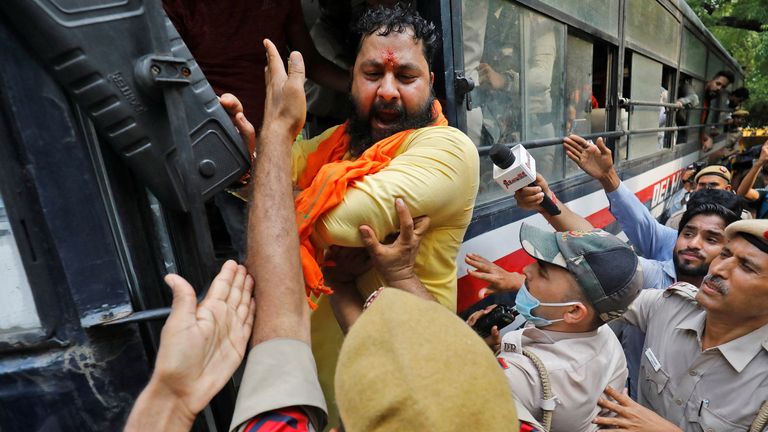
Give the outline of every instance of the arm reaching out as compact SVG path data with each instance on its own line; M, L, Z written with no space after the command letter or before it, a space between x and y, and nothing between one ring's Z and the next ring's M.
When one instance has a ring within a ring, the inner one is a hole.
M255 304L252 299L253 279L246 273L245 268L232 261L227 261L213 281L204 300L198 306L194 290L185 279L177 275L170 274L164 279L174 292L171 312L162 330L161 340L154 371L149 383L139 396L132 410L125 428L126 431L161 430L189 430L196 416L223 387L242 361L254 321Z
M249 213L248 252L246 266L254 277L257 302L255 324L251 342L253 346L270 339L279 338L294 339L310 343L310 327L309 314L299 262L299 239L294 215L293 190L291 179L291 143L303 126L306 113L306 101L303 88L304 78L304 66L301 55L297 51L290 54L287 74L276 47L268 40L264 40L268 58L264 123L256 144L257 156L252 177L253 191Z
M536 210L554 227L556 231L567 231L571 230L582 231L589 231L594 228L586 219L575 213L562 203L555 199L553 194L549 188L547 183L543 176L537 173L536 186L529 186L522 188L515 192L515 198L519 207L528 210ZM553 216L544 210L540 205L546 193L550 197L561 212L558 216Z
M588 174L600 182L606 192L611 192L615 190L619 187L620 181L613 164L613 159L611 150L606 146L602 138L598 138L595 144L577 135L572 134L564 139L564 146L567 156Z
M469 253L465 258L465 262L476 269L469 272L471 276L489 283L488 288L495 292L517 292L525 281L525 276L517 272L509 272L478 254Z
M759 198L759 195L757 191L752 188L760 171L768 162L768 140L763 145L759 156L741 182L738 189L737 194L744 197L749 200L755 200Z

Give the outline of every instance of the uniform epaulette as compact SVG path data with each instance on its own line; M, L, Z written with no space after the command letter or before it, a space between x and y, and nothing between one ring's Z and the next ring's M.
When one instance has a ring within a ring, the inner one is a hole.
M676 282L668 287L665 291L665 296L667 297L673 294L680 296L692 302L692 303L696 303L695 297L698 292L698 288L689 283L685 282Z

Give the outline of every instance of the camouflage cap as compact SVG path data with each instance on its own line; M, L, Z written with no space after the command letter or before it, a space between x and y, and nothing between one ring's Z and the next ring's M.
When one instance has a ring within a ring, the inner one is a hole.
M613 235L600 229L589 231L549 232L523 222L520 231L520 241L525 251L534 258L565 268L573 275L585 296L605 323L621 316L640 292L643 283L642 272L638 258L631 247Z

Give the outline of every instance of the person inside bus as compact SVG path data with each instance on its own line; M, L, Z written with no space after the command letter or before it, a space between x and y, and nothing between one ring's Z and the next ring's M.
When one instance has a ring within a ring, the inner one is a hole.
M301 224L299 228L302 247L302 268L308 290L315 295L328 291L323 282L321 268L317 261L329 246L362 247L357 227L367 223L381 239L397 230L396 214L390 203L397 197L404 198L415 216L429 216L432 222L415 263L416 273L434 299L450 310L455 310L457 300L456 255L471 217L479 181L479 156L474 144L459 130L448 126L439 104L433 96L431 62L439 39L435 26L403 6L390 8L377 7L366 12L359 21L357 29L362 35L353 71L351 98L355 107L348 121L309 140L297 140L292 147L292 179L298 192L296 202ZM327 297L322 296L313 315L313 340L324 390L335 423L333 380L338 348L343 338ZM384 284L384 279L374 268L357 278L357 287L364 298Z
M753 164L740 184L737 193L749 201L752 206L756 209L755 217L761 219L768 218L768 188L760 188L754 189L755 182L759 174L765 174L768 163L768 140L762 146L758 158L754 160Z
M506 333L501 337L495 331L489 345L499 348L498 358L516 399L549 431L592 431L598 428L591 420L600 412L597 402L606 387L623 388L627 377L627 365L620 343L606 323L620 316L637 296L643 285L642 267L635 253L625 242L602 230L551 232L523 223L519 234L524 251L537 261L524 268L526 279L517 296L516 310L528 320L524 328ZM539 365L546 369L552 394L544 394L542 390L543 372L539 372ZM467 322L471 327L477 319L493 310L489 308L472 314Z
M728 70L723 70L716 73L705 85L702 106L703 109L700 114L700 124L703 125L700 134L700 143L703 151L709 151L714 145L712 136L717 134L716 126L712 125L717 122L720 117L719 112L710 110L711 106L727 86L735 80L734 74Z
M381 5L388 7L394 6L399 0L318 0L319 16L309 29L312 39L320 54L345 70L350 70L354 62L359 35L355 35L350 28L368 8L375 7ZM305 84L305 92L307 96L307 106L308 112L306 126L310 138L331 127L343 122L349 116L349 94L348 89L341 91L319 84L309 78ZM409 6L415 9L415 2Z
M734 81L735 77L730 71L723 70L716 73L704 86L703 107L699 114L699 124L706 125L710 117L709 108L713 100L718 97L721 91ZM676 114L676 122L678 126L686 126L688 123L688 116L696 114L690 114L688 110L699 106L700 99L691 85L690 81L684 80L682 84L678 87L678 96L676 103L678 110ZM699 136L701 146L704 151L711 149L713 145L712 137L706 126L701 129ZM685 141L685 131L681 131L679 139Z
M271 42L265 41L269 58L265 126L255 141L255 130L236 106L227 107L237 127L247 140L253 140L260 157L255 160L248 241L248 276L244 268L228 261L214 281L204 301L197 307L193 288L177 275L166 278L175 292L171 316L164 327L153 379L133 408L126 430L190 430L196 417L230 377L242 359L250 336L250 347L231 425L230 431L321 431L326 424L326 408L310 346L310 313L299 266L300 254L290 175L291 153L290 145L306 114L303 96L304 66L300 53L291 53L287 74L278 51ZM396 288L384 288L369 300L364 313L359 313L342 348L338 397L347 431L422 430L517 430L515 402L496 360L479 337L448 310L438 304ZM423 218L414 222L403 200L396 201L400 232L393 244L383 245L369 237L367 242L374 264L391 282L396 279L427 292L415 274L416 253L430 220ZM453 360L437 370L426 366L437 350Z
M238 96L250 120L260 125L263 117L265 52L261 43L264 38L271 38L284 54L287 47L302 51L309 66L308 76L316 82L342 92L348 91L350 78L349 73L326 59L317 51L306 27L300 0L274 1L229 0L218 2L195 0L162 0L164 10L191 52L217 95L232 93ZM246 229L245 225L246 205L242 196L247 179L247 174L232 187L214 196L214 202L220 213L233 248L240 260L244 260ZM251 146L249 154L254 153Z

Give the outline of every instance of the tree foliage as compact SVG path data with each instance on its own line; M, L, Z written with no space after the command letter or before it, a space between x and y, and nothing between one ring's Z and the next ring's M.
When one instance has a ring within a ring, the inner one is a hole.
M742 66L745 71L745 86L750 90L751 98L744 106L751 112L751 125L768 125L768 2L764 0L686 0L703 23Z

